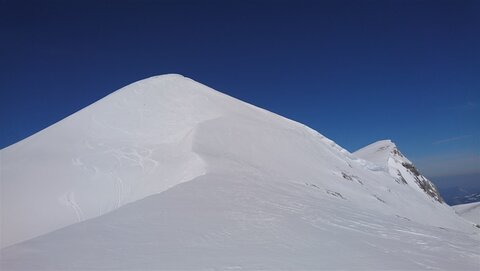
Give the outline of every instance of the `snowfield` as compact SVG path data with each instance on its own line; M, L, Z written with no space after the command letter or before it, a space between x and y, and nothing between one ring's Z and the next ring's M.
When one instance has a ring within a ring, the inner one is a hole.
M0 270L183 269L417 269L478 270L480 266L480 229L457 215L453 209L444 203L437 190L389 140L376 142L354 153L350 153L317 132L301 124L235 99L180 75L165 75L145 79L125 87L23 141L1 150Z
M478 225L480 225L480 202L474 202L476 203L472 203L457 205L453 206L453 208L456 212L457 214L466 219L473 222Z

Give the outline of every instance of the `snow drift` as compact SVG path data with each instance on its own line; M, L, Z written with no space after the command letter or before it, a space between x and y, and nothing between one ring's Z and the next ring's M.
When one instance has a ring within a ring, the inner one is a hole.
M164 75L143 80L123 88L44 130L1 151L1 266L8 269L58 269L125 268L129 269L280 268L347 268L355 265L361 268L453 268L461 265L465 268L477 268L479 254L474 248L479 245L478 231L472 224L460 218L443 201L437 190L389 140L379 141L352 154L317 132L301 124L240 101L179 75Z

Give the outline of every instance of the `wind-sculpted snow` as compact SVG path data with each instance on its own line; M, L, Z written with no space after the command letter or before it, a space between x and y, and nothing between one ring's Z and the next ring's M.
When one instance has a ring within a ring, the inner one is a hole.
M370 147L353 154L306 126L227 96L179 75L165 75L140 81L124 88L35 135L2 151L1 206L1 242L0 267L7 269L241 269L298 269L341 268L387 269L450 268L461 265L462 269L475 268L479 255L474 248L479 245L478 230L470 223L458 217L450 207L435 199L416 183L415 174L401 163L410 163L390 141L381 141L382 150Z
M2 150L1 206L1 245L5 246L34 237L70 224L104 214L125 204L165 190L179 183L190 180L205 173L205 164L191 149L192 133L197 124L208 119L218 117L221 113L219 106L213 106L220 95L197 83L177 75L168 75L137 82L120 90L21 142Z

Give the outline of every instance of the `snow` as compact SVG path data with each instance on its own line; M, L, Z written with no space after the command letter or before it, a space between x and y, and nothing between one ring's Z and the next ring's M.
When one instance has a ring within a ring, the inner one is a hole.
M462 217L478 225L480 225L480 202L476 202L472 203L464 204L452 206L453 208L456 212L458 214Z
M371 162L377 165L382 166L382 168L387 169L388 160L391 156L391 152L396 149L396 145L390 140L380 140L369 145L355 152L355 155Z
M83 270L98 269L128 270L163 269L171 270L200 269L296 269L383 269L427 269L472 270L478 267L478 240L468 234L455 230L423 225L402 217L379 214L374 211L354 208L349 201L326 195L324 190L302 184L288 183L273 185L259 181L257 176L244 175L236 177L219 174L209 174L179 185L169 190L128 205L104 216L68 227L22 244L5 249L2 255L2 264L9 269L31 269L38 266L56 270L77 269Z
M1 151L1 235L0 268L5 269L245 269L425 269L479 269L479 230L457 215L452 208L438 200L419 186L418 181L430 182L421 175L417 176L401 163L410 163L391 141L380 141L352 154L317 132L301 124L240 101L179 75L164 75L142 80L121 89L50 127Z
M369 145L359 150L354 153L357 157L365 159L374 164L373 167L371 164L367 164L367 168L377 171L382 171L387 173L395 180L399 183L407 184L409 186L417 190L425 196L425 194L434 199L442 203L443 201L435 185L419 172L415 167L412 162L405 157L398 149L396 145L390 140L382 140Z

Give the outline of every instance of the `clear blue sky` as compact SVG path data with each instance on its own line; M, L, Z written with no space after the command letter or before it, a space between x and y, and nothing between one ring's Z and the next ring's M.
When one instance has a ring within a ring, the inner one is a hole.
M10 145L54 123L125 85L150 76L168 73L179 73L240 99L306 124L352 151L379 139L391 138L427 175L436 176L480 172L480 1L189 1L0 1L0 117L1 125L0 148Z

